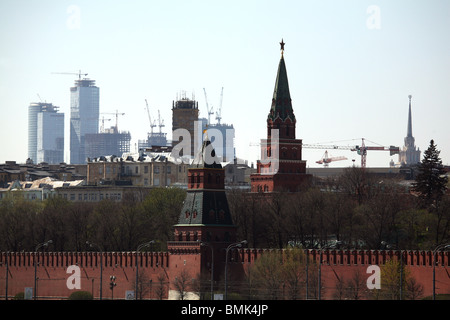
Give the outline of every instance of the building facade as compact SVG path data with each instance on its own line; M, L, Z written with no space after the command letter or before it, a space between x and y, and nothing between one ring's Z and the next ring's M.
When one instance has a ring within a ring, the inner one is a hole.
M169 149L165 152L146 152L142 151L137 154L124 154L123 157L103 156L98 158L90 159L87 165L87 184L92 185L119 184L129 184L134 186L151 187L185 186L187 183L187 171L189 164L171 156Z
M95 80L85 79L75 80L75 86L70 88L71 96L71 107L70 130L70 164L86 164L87 160L85 145L85 134L97 134L99 131L99 88L95 84Z
M51 164L56 164L64 162L64 113L59 113L58 110L60 108L50 103L40 103L30 103L28 110L28 158L32 160L35 163L45 162Z

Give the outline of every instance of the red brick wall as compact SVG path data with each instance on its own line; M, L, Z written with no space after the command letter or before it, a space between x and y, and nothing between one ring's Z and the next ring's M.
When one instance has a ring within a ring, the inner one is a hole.
M81 275L81 290L92 292L95 298L99 298L100 272L100 253L92 252L86 252L74 253L70 252L54 253L50 252L38 254L40 263L37 269L38 285L38 296L47 299L66 299L74 290L68 290L66 283L71 274L67 273L67 266L76 265L80 267ZM152 284L150 290L143 298L151 298L156 299L156 287L160 276L164 277L167 298L169 288L174 289L172 282L185 269L193 279L198 276L202 268L209 273L205 266L207 261L203 261L200 252L209 252L205 250L190 250L186 249L175 252L149 252L139 253L139 275L145 274ZM337 278L350 279L358 269L363 275L370 276L366 273L368 265L382 265L390 259L399 259L399 251L355 250L324 250L322 257L322 280L324 288L322 298L331 299L333 294ZM110 299L114 293L114 298L124 299L126 290L134 290L136 267L135 252L104 252L103 257L103 299ZM16 293L23 292L25 287L34 287L34 253L9 253L8 297L12 298ZM404 262L411 274L424 288L423 296L432 296L432 263L433 259L431 251L410 251L404 250ZM268 250L262 249L241 249L230 254L228 267L234 279L243 278L248 267L262 254ZM437 252L436 279L436 294L450 293L450 252ZM0 299L4 299L6 286L6 252L0 252ZM223 279L224 262L222 257L221 261L216 262L215 269L215 279ZM309 260L319 262L319 252L315 250L308 250ZM112 292L109 287L110 278L113 274L116 278L116 286Z

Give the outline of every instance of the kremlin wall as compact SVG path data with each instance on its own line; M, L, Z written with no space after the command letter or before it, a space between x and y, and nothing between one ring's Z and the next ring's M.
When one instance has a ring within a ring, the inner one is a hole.
M8 253L2 252L0 256L0 299L5 299L6 279L6 260L8 260L8 299L12 299L18 292L23 292L26 287L34 288L34 268L35 258L40 262L36 270L38 299L67 299L73 291L80 290L91 292L96 300L100 298L100 260L103 255L102 290L102 299L124 299L127 291L134 291L136 276L136 252L41 252L37 254L30 252L20 252ZM204 261L202 253L204 249L197 243L192 243L188 248L165 252L141 252L137 254L139 276L147 282L146 290L143 290L142 299L178 299L177 291L173 284L175 277L179 277L184 269L189 275L189 279L197 279L202 270L210 277L209 261ZM381 266L391 259L398 261L401 251L379 250L324 250L322 253L321 275L322 279L322 299L333 299L337 282L344 279L350 280L358 270L364 279L368 279L371 274L366 271L371 264ZM433 253L429 251L415 251L403 250L404 266L423 288L422 297L432 296L433 287ZM269 249L235 249L229 257L228 267L229 271L229 281L234 284L236 280L244 281L246 272L258 257ZM435 272L436 294L450 293L450 253L441 251L436 254L436 265ZM223 294L224 255L215 263L215 292ZM80 289L69 289L73 272L69 267L74 265L80 267ZM320 252L314 249L304 250L308 257L310 268L318 268ZM112 291L110 288L110 276L115 276L116 285Z

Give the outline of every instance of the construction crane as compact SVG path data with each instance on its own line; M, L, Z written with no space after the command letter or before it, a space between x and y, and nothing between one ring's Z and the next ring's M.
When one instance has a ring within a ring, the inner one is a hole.
M335 157L329 157L328 155L328 151L326 150L324 154L320 160L316 161L316 163L325 165L324 166L324 167L328 167L330 163L334 161L347 160L347 158L343 156Z
M151 135L153 135L153 128L157 126L156 125L154 121L153 123L152 121L150 113L148 104L147 99L145 99L147 111L150 125Z
M107 121L111 121L111 119L105 119L103 116L102 118L102 122L100 132L103 133L105 132L104 126L104 122Z
M216 111L216 119L218 124L220 125L221 117L222 119L221 114L222 109L223 93L223 86L222 88L220 100L219 109L217 113Z
M302 144L303 149L304 148L327 149L337 149L355 151L361 156L361 169L366 167L367 150L380 151L389 151L391 156L399 153L400 150L399 147L391 146L387 147L381 146L365 146L365 138L362 138L362 142L360 146L359 145L353 146L345 146L331 145L309 144Z
M214 114L212 106L210 109L208 103L207 96L205 88L203 88L205 97L206 104L208 115L208 126L210 123L210 115L213 115Z
M80 72L82 71L80 69L78 73L68 72L52 72L52 74L63 74L74 75L78 75L79 80L81 80L81 76L84 75L82 76L86 76L89 74L85 73L84 74Z
M158 119L159 133L163 133L161 131L162 127L166 126L164 125L164 121L165 120L161 119L160 114L160 110L158 110Z
M125 115L125 113L119 113L116 109L116 112L114 113L103 113L101 114L106 114L115 115L116 117L116 122L115 129L118 134L118 116L121 115Z

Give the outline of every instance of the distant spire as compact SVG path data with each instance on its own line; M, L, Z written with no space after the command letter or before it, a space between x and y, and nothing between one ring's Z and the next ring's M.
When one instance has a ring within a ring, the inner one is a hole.
M407 137L412 137L412 118L411 105L411 101L412 95L410 95L408 96L409 100L409 109L408 118L407 133Z

